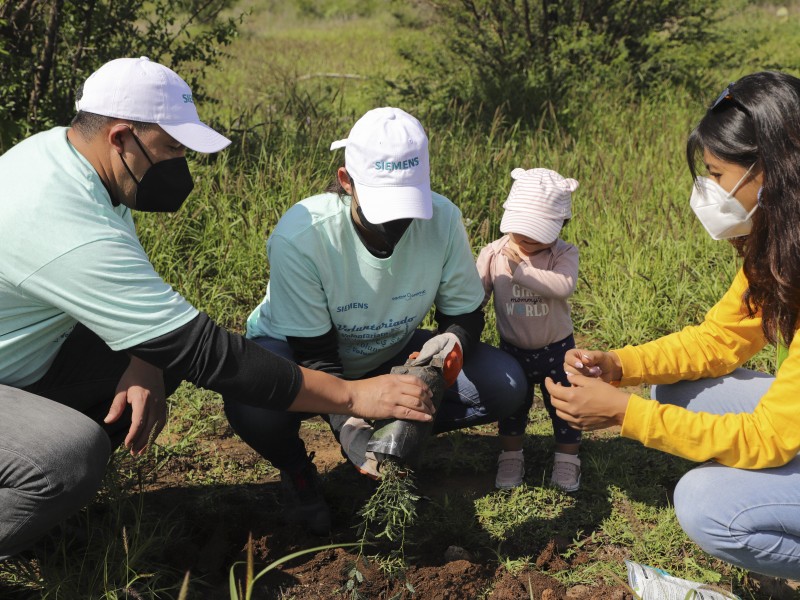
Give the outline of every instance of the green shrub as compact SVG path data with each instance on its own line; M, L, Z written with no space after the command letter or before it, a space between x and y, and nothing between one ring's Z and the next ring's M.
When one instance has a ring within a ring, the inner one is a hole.
M702 63L712 59L700 46L715 41L710 30L715 18L710 0L644 0L632 3L627 0L435 0L433 4L435 19L430 31L433 42L429 48L404 48L401 54L415 65L414 75L398 83L401 94L440 115L451 114L454 108L468 106L469 115L490 123L498 111L512 121L539 122L544 115L554 114L562 118L591 101L598 88L630 91L633 95L677 84L695 84ZM718 67L725 51L717 48L713 57Z
M213 65L220 57L221 51L235 36L239 19L219 16L230 0L131 0L124 2L109 0L84 0L80 2L18 2L14 0L0 0L0 140L0 153L28 134L54 125L67 123L74 113L75 91L91 72L109 60L121 57L145 55L180 72L192 88L195 96L202 100L203 94L199 84L203 68Z

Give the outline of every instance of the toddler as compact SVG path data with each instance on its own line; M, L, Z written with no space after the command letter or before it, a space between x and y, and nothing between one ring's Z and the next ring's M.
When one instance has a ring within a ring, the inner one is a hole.
M476 263L486 292L484 306L493 293L500 348L516 358L525 372L528 384L527 403L516 413L499 421L499 431L501 448L496 479L496 488L514 488L522 483L524 472L523 440L535 385L539 385L544 402L553 423L555 442L555 456L550 483L568 492L578 491L580 483L580 461L578 457L581 434L556 415L543 382L547 376L564 385L569 385L563 367L565 353L575 346L568 299L575 290L578 274L578 248L558 238L562 227L571 217L571 193L579 187L577 180L564 178L554 171L542 168L526 170L516 168L510 174L514 181L505 204L500 229L504 236L483 248Z

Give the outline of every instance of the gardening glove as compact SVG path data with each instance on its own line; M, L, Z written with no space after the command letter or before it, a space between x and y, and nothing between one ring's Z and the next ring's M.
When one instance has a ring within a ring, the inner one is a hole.
M443 377L448 387L454 383L463 366L463 352L457 336L452 333L444 333L433 337L424 344L420 351L411 354L406 364L410 366L422 366L429 365L441 368Z

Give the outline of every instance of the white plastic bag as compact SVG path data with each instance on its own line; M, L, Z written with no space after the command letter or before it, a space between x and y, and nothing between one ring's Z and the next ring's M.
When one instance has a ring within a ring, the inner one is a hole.
M626 560L629 584L634 593L642 600L741 600L738 596L711 586L674 577L662 570Z

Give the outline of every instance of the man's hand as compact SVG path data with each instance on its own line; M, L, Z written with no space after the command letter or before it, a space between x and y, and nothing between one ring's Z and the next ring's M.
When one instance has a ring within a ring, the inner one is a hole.
M375 419L392 418L426 422L432 420L435 410L431 400L433 392L416 376L391 374L360 380L347 382L351 389L351 410L350 414L367 419Z
M550 377L545 379L545 385L551 396L551 402L558 416L565 420L571 427L583 431L606 428L615 425L622 425L630 395L597 378L568 372L570 387L555 383Z
M155 367L135 357L131 357L131 362L119 381L113 401L108 414L104 420L105 424L116 422L122 415L128 403L132 407L131 426L124 442L125 447L130 449L131 455L143 454L151 438L155 439L166 423L167 409L162 371Z
M452 333L442 333L431 338L424 344L420 351L411 355L412 362L407 363L411 366L422 366L430 364L435 357L442 358L442 373L448 387L454 383L463 366L463 352L457 336Z

